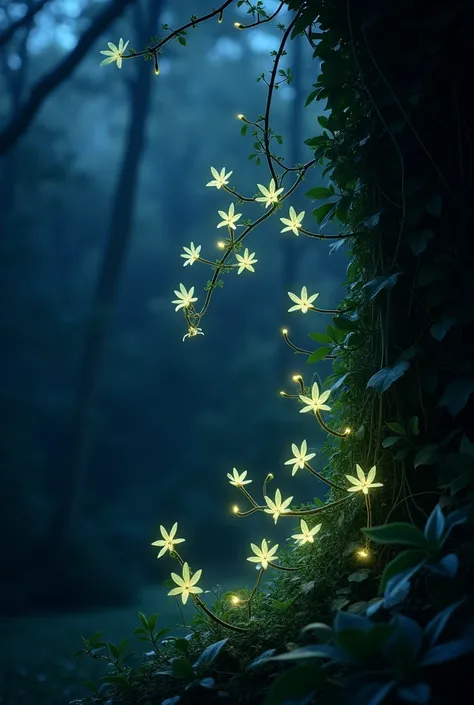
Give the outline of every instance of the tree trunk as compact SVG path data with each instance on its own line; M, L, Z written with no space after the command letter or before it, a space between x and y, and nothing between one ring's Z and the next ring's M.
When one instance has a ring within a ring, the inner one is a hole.
M139 169L144 150L147 119L150 106L153 75L151 64L136 63L136 75L130 84L130 117L125 147L112 206L107 243L97 281L90 325L86 334L72 421L66 470L63 474L64 482L58 493L59 506L53 529L53 537L56 559L60 565L70 542L73 527L79 519L83 494L87 484L87 465L91 431L91 413L107 336L108 327L114 312L120 278L129 248L133 229L133 220L137 191ZM164 4L162 0L146 0L146 10L134 9L141 15L138 39L143 46L156 27Z

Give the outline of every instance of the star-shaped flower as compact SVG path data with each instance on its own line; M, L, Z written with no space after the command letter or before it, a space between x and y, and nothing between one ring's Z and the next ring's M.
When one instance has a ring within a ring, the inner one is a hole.
M257 184L258 188L263 195L254 199L257 202L261 202L265 203L265 207L267 208L273 204L278 203L278 196L285 190L282 188L276 189L275 180L272 178L268 189L261 184Z
M239 263L238 270L238 274L242 273L246 269L252 272L256 271L252 265L259 261L253 257L255 257L255 252L251 254L249 253L249 249L245 247L244 255L242 256L236 253L236 258Z
M151 544L153 546L158 546L162 547L162 548L157 557L160 558L168 551L171 553L174 549L175 544L183 543L186 539L175 538L177 532L178 526L177 522L173 524L173 525L169 533L165 530L164 526L160 525L160 533L163 538L156 541Z
M240 475L235 467L232 473L233 474L227 473L227 477L232 485L236 487L241 487L252 482L251 480L247 480L245 479L247 475L247 471L243 471Z
M267 569L269 563L278 560L278 557L275 555L279 545L277 544L270 549L269 550L267 542L264 538L261 544L261 548L251 542L251 548L255 555L251 557L247 558L248 561L261 564L262 569Z
M182 577L175 573L171 573L171 578L178 586L178 587L171 589L167 596L172 596L181 595L183 604L186 604L190 594L194 594L203 593L202 589L196 586L196 584L201 577L202 573L201 569L197 571L191 578L190 571L187 561L183 566L182 571Z
M183 343L186 338L190 337L194 337L198 335L204 335L204 333L201 328L192 326L190 326L188 330L188 333L183 336Z
M301 294L299 298L295 293L289 292L288 293L289 298L296 304L288 309L288 312L291 312L299 310L303 313L305 313L311 308L313 303L319 295L319 293L317 293L308 297L307 289L304 285L301 290Z
M211 172L214 177L214 180L212 180L206 184L206 187L215 187L219 189L224 186L225 186L229 183L229 179L233 172L233 171L226 173L225 167L221 169L220 174L215 167L211 167Z
M108 42L108 46L110 50L104 50L99 52L107 57L107 58L102 61L100 65L110 64L116 62L118 68L120 69L122 65L122 56L126 50L129 43L129 40L124 44L123 40L124 39L120 38L118 47L114 44L112 42Z
M357 478L346 474L346 478L354 485L346 490L349 492L356 492L360 491L367 496L369 489L383 487L383 483L374 483L373 481L376 476L376 466L372 467L366 476L360 465L356 464Z
M330 390L325 391L320 396L319 391L319 387L316 382L312 385L311 398L304 395L299 395L299 399L307 406L300 410L300 413L305 413L311 411L315 413L319 411L331 411L330 407L323 403L330 397Z
M180 285L180 291L176 290L174 292L178 299L172 301L173 304L177 304L175 311L177 311L182 308L186 308L198 300L197 297L194 297L194 287L191 287L188 292L181 282Z
M264 499L268 507L264 509L264 512L272 515L276 524L280 515L289 511L288 507L291 503L293 496L288 498L282 502L281 492L278 488L275 493L275 501L271 500L268 496L265 496Z
M314 543L314 536L320 531L322 524L317 524L310 530L305 520L301 518L300 524L301 534L297 534L290 536L296 541L298 546L302 546L306 543Z
M201 245L195 247L193 242L191 242L189 247L183 247L185 254L181 254L181 257L185 259L183 266L191 265L199 259L201 249Z
M294 465L292 472L292 476L294 476L298 469L303 469L306 462L310 462L308 461L315 457L315 453L311 453L307 454L307 441L304 439L299 450L296 444L292 444L292 451L295 457L283 463L286 465Z
M234 214L235 208L232 202L227 213L223 211L218 211L218 213L223 220L216 226L219 228L226 226L234 230L236 229L235 222L239 220L242 214Z
M301 224L305 214L305 210L297 214L293 206L291 206L289 210L289 218L280 218L280 220L283 224L287 226L280 231L282 233L289 231L292 231L295 235L299 236L298 230L301 226Z

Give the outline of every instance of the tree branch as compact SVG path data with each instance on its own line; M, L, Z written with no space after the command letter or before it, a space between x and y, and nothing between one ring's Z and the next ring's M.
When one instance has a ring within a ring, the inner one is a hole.
M42 10L45 5L49 0L40 0L31 6L23 16L17 20L12 22L7 29L0 33L0 49L12 39L17 30L28 25L32 21L36 14Z
M34 85L28 98L0 133L0 156L6 154L26 132L46 98L71 74L90 49L95 42L114 20L118 17L132 0L111 0L107 6L97 17L93 23L82 35L76 47L52 71L47 74Z

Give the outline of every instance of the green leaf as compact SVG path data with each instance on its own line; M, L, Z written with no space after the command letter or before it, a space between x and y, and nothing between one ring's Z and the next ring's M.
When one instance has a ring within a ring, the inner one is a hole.
M389 448L391 447L401 440L401 436L389 436L382 441L382 447L385 448Z
M184 37L180 36L179 38L178 36L178 41L182 46L186 46L186 39L185 41Z
M326 343L330 343L332 342L332 338L328 335L325 333L310 333L309 336L311 339L317 342L322 344Z
M368 289L370 297L369 300L373 300L379 293L385 289L390 289L394 287L397 282L399 275L400 277L401 272L399 272L387 277L385 276L379 276L365 284L364 288Z
M352 331L358 327L357 322L343 317L339 317L335 316L332 320L336 328L343 331Z
M348 576L348 581L351 582L355 582L357 583L365 581L369 576L370 572L366 569L362 569L360 570L355 572Z
M190 646L189 645L189 641L186 639L182 637L177 637L179 638L175 638L173 644L176 650L177 650L184 654L188 654Z
M426 229L420 232L414 232L408 235L407 241L410 248L415 256L419 256L419 255L426 250L428 243L434 236L433 231Z
M307 702L307 697L324 683L326 679L326 675L321 666L310 663L283 672L273 681L268 691L265 699L262 705L282 705L285 703L292 703L294 704Z
M470 396L474 391L474 378L470 376L454 380L448 384L440 401L438 406L447 408L451 415L454 417L458 415L466 405Z
M332 186L330 187L315 187L306 192L306 196L315 200L320 200L328 198L334 195L334 187Z
M143 613L139 611L138 614L139 619L146 631L149 628L148 621L146 617Z
M330 354L332 348L328 347L321 347L310 355L306 361L306 363L309 363L318 362L324 359L327 354Z
M391 561L385 566L382 576L380 586L381 593L383 593L389 580L396 575L400 574L409 569L413 568L424 560L426 556L426 550L415 548L405 550L400 553Z
M405 361L401 361L396 363L394 367L390 367L384 368L371 377L367 383L367 388L372 387L383 394L386 390L409 369L409 363Z
M305 107L306 107L312 103L315 99L317 95L318 90L315 90L311 92L307 98L305 103Z
M395 433L400 436L406 436L406 432L404 427L399 423L397 422L386 422L386 426Z
M119 649L115 644L111 643L106 643L107 647L111 655L114 659L118 659L120 655L120 653Z
M414 467L416 468L422 465L431 465L435 463L438 449L438 445L434 444L430 444L421 448L417 453L414 460Z
M195 668L202 668L207 666L211 664L217 657L224 646L227 642L229 638L225 638L208 646L201 654L197 660L194 665Z
M417 548L426 549L427 543L423 534L418 528L411 524L404 522L396 522L370 528L363 528L362 532L376 543L395 545L405 545Z
M408 425L409 429L409 433L414 436L418 436L419 434L419 421L417 416L414 416L409 419Z
M189 680L193 679L195 675L194 670L192 665L188 659L182 657L178 657L171 660L171 674L176 678L184 679Z
M329 216L330 212L335 210L334 204L330 203L326 203L321 206L313 211L313 214L316 218L318 224L321 224L324 219Z

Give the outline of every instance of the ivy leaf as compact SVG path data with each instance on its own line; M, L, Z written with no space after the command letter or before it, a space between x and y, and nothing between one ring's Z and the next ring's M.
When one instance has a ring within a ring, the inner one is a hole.
M428 243L434 236L434 234L432 230L425 229L424 231L411 233L407 238L408 244L414 255L418 256L419 255L426 250Z
M371 387L382 393L388 390L392 384L404 374L409 367L409 363L405 361L397 362L394 367L390 367L384 368L371 377L367 383L366 388Z
M318 362L324 359L327 354L330 354L332 348L328 347L321 347L310 355L306 361L307 364L310 363Z
M442 541L441 542L445 526L445 519L439 504L437 504L428 519L425 526L424 535L429 545L434 549L441 547Z
M319 200L328 198L334 195L334 188L332 185L329 187L315 187L306 192L306 196L315 200Z
M424 535L418 528L411 524L404 522L395 522L376 527L362 529L363 533L376 543L394 545L404 545L411 546L415 548L426 549L427 543Z
M394 287L401 272L396 273L388 277L382 276L377 277L363 286L368 289L370 294L370 299L368 300L373 300L381 291L385 289L389 289Z
M445 389L443 396L438 405L441 407L446 407L452 416L455 417L466 405L470 396L474 391L474 377L465 377L463 378L459 378L449 383Z
M438 341L441 341L445 336L448 331L452 328L455 323L455 319L452 317L446 317L437 323L433 324L430 328L431 335Z

